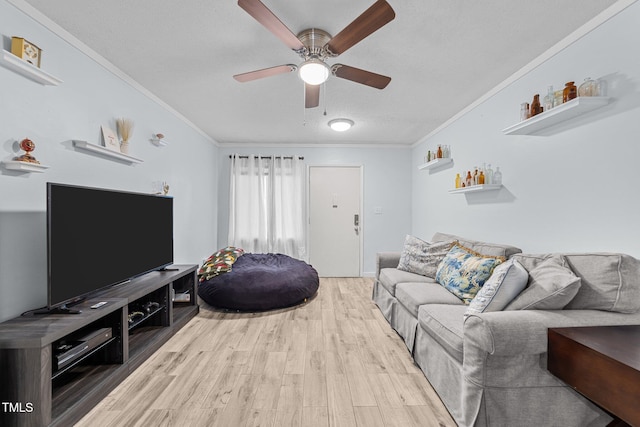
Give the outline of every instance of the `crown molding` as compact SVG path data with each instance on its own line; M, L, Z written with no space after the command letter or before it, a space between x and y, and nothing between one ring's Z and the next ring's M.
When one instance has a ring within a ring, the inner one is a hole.
M215 140L183 115L162 100L112 63L92 49L45 15L23 0L7 0L8 3L12 5L25 14L87 56L111 73L151 100L159 105L202 136L210 142L217 145Z
M469 112L507 87L559 53L601 25L621 12L639 0L619 0L583 25L533 60L499 84L476 100L425 136L411 145L414 148L425 142L438 133L448 127Z

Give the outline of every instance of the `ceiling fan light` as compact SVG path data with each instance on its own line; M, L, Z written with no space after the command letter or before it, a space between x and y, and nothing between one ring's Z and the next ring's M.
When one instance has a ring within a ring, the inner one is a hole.
M330 71L327 65L322 61L316 58L312 58L305 61L300 65L299 70L299 75L302 80L306 83L310 85L318 85L324 83L328 79Z
M338 118L340 119L334 119L328 122L328 125L335 131L339 132L343 132L349 130L354 124L355 123L351 120L343 118Z

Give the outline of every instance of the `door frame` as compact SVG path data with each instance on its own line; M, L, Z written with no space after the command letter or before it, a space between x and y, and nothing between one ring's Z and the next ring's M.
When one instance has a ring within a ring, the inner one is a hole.
M359 267L358 271L359 277L363 277L364 259L364 233L365 221L366 219L364 213L364 165L360 164L307 164L306 195L306 239L309 243L308 252L308 262L311 258L310 235L310 218L311 214L310 210L311 196L310 186L311 174L311 168L358 168L360 172L360 181L359 185L360 197L360 201L359 206L360 216L359 220L360 224L360 231L358 235L359 247Z

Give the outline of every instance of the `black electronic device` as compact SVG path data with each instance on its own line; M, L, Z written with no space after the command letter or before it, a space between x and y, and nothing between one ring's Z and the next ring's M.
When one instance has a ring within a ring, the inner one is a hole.
M142 305L143 310L148 314L152 314L151 313L156 310L160 307L160 304L157 302L150 301Z
M93 331L69 341L60 342L54 349L54 369L59 370L64 368L76 361L107 341L112 338L112 328L102 328Z
M47 225L48 293L47 309L39 312L45 313L72 312L68 307L101 289L125 282L140 275L165 268L173 263L173 201L171 197L51 183L47 183Z

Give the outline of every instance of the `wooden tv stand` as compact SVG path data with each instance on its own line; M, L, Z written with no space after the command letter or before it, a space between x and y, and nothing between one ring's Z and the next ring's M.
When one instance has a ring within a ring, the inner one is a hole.
M83 311L79 314L64 314L23 316L0 323L0 421L1 426L71 426L86 414L116 386L198 313L196 265L175 265L176 271L151 272L126 283L97 293L74 307ZM111 337L97 346L83 345L79 337L85 338L105 329L111 332ZM143 313L130 323L129 315L138 311ZM90 306L103 301L108 303L94 310Z

